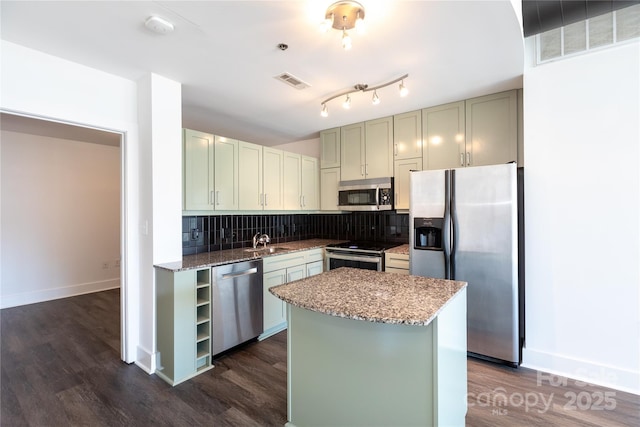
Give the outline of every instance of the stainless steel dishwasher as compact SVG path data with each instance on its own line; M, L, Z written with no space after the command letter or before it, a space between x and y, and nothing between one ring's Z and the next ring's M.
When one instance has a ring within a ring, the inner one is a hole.
M230 348L255 338L263 332L263 313L262 260L229 264L213 268L213 291L213 339L212 346L214 355L222 352Z

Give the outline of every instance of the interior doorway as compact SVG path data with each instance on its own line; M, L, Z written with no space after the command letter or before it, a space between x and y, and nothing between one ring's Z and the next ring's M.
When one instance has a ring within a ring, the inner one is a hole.
M120 287L120 341L121 359L126 361L127 329L126 230L125 226L126 198L124 133L75 124L58 122L42 118L2 112L0 116L0 129L3 133L2 152L2 242L0 254L2 275L2 308L45 301L80 294ZM17 281L18 274L22 274L25 280Z

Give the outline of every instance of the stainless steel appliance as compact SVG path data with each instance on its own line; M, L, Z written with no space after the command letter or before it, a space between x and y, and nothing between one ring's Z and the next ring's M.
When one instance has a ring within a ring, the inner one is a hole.
M263 300L262 277L262 260L229 264L212 268L213 282L212 286L213 298L213 339L212 346L214 355L220 353L237 345L257 337L263 332Z
M386 243L362 241L351 241L346 243L331 244L325 247L325 270L327 271L341 267L349 267L366 269L380 271L384 270L384 250L400 245L397 243Z
M344 181L340 181L338 191L338 208L342 210L351 211L371 211L394 210L394 202L393 197L394 193L393 186L393 178L378 178Z
M467 343L470 355L508 363L517 367L521 362L521 354L524 337L524 273L522 228L522 169L513 164L462 168L447 170L419 171L410 174L410 274L429 277L453 279L468 282L467 297L468 334Z

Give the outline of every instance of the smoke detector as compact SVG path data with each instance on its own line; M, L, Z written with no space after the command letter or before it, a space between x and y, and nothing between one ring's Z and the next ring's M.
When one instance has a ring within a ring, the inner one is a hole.
M145 27L154 32L160 34L168 34L174 30L174 25L170 22L162 18L155 16L150 16L145 22Z

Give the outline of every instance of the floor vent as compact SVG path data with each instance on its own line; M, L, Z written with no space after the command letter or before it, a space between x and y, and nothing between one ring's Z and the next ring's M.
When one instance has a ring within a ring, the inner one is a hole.
M294 76L288 73L283 73L273 77L287 84L288 85L300 90L310 87L309 84Z

